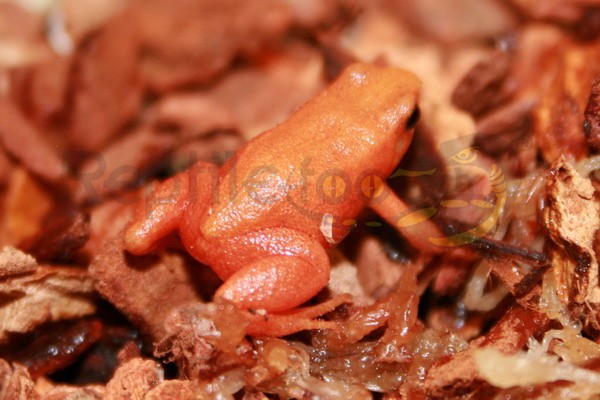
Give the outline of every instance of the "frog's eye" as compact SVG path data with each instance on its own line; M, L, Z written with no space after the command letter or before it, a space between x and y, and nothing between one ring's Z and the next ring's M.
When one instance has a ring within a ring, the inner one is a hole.
M419 121L421 115L419 107L417 107L419 106L415 107L412 113L408 119L405 127L408 131L414 128Z
M451 158L452 161L462 164L467 164L473 162L477 157L477 152L476 148L473 147L469 147L457 153L453 156Z

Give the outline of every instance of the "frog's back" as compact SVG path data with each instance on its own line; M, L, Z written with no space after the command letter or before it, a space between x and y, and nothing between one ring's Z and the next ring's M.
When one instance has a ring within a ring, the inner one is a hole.
M339 220L354 218L369 199L360 193L359 182L366 174L375 173L385 179L400 160L411 138L411 132L406 132L404 126L417 103L419 82L410 72L356 63L345 71L329 88L306 104L286 122L258 136L248 143L224 166L217 197L204 227L212 234L233 230L240 232L282 226L299 229L319 237L323 216L330 215Z

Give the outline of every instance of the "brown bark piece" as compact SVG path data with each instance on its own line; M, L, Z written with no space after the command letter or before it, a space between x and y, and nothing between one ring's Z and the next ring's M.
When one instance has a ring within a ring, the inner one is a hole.
M233 71L222 81L209 92L210 98L233 114L235 125L245 138L249 139L283 122L299 107L323 88L324 83L323 74L323 62L320 55L313 49L304 45L296 43L288 45L286 51L268 58L258 65Z
M595 195L595 190L590 180L580 176L564 158L560 158L551 168L546 185L546 206L543 217L543 222L554 245L552 253L555 278L560 300L571 309L575 316L581 318L587 328L595 332L600 331L600 302L599 263L594 248L597 233L600 229L600 203Z
M59 213L52 213L45 221L46 226L27 246L27 251L31 253L41 262L66 262L72 260L76 251L82 247L88 240L90 236L90 219L88 214L80 213L71 213L74 215L67 215Z
M22 168L15 168L12 172L9 185L4 200L4 205L3 216L0 220L0 234L5 237L0 238L0 243L16 246L34 238L42 232L44 220L54 207L54 201L46 186L42 185L26 170Z
M37 268L36 260L32 257L12 247L4 247L0 252L0 279L6 278L12 276L22 275L34 272Z
M190 400L195 399L195 394L197 390L197 385L194 381L180 380L168 380L170 381L165 381L156 386L149 391L144 398L144 400Z
M55 55L37 64L32 68L28 84L28 106L31 111L32 116L39 122L49 122L52 118L57 116L64 111L66 104L73 61L72 57L63 57Z
M524 143L523 141L532 134L533 128L533 117L532 113L536 103L530 99L522 99L508 104L495 110L478 121L476 128L476 134L474 146L481 148L485 153L492 156L496 156L507 152L516 153L520 150L519 145Z
M49 50L44 42L43 31L42 27L43 23L42 19L28 12L16 2L0 2L0 42L2 45L0 48L0 68L11 68L20 67L34 63L47 56Z
M476 1L470 0L447 0L442 2L434 0L394 0L393 2L397 7L400 15L407 23L428 35L432 36L438 41L444 43L456 43L462 41L468 41L483 40L495 37L514 28L517 23L516 16L504 2L489 0Z
M34 383L31 379L26 369L19 365L11 365L0 358L0 399L21 400L38 400L42 397L36 392Z
M40 131L28 121L28 119L19 108L9 100L0 97L0 142L7 152L17 159L28 169L35 174L49 181L56 181L64 175L65 167L64 163Z
M97 256L108 240L118 236L131 220L133 218L135 206L142 196L142 191L137 191L122 196L115 199L111 199L103 202L90 210L90 237L83 247L82 252L91 259Z
M122 364L115 372L113 377L106 386L105 400L115 400L144 399L150 390L159 385L163 380L163 372L159 365L154 361L140 358L134 358Z
M176 141L175 137L164 134L158 134L146 128L142 128L116 141L104 150L86 161L79 170L79 186L76 191L76 198L81 201L96 202L109 195L132 186L138 178L159 162L173 147Z
M74 321L66 321L50 324L45 324L33 332L33 340L27 342L16 348L11 349L5 353L4 357L12 362L16 362L26 367L33 379L37 379L45 375L49 375L71 365L77 361L81 355L85 352L101 338L103 329L102 323L97 319L81 319Z
M429 369L425 383L427 394L433 398L448 398L448 396L458 396L468 393L472 393L479 389L483 384L479 377L475 361L469 350L475 348L493 348L507 354L515 353L523 348L529 338L546 330L549 320L545 314L529 309L524 308L518 305L513 305L491 329L487 334L478 338L470 343L470 349L456 354L451 357L442 360Z
M92 314L96 310L93 298L93 282L86 272L79 269L49 266L38 266L32 271L31 259L14 249L8 251L10 255L0 258L0 270L10 271L13 275L7 276L8 272L4 273L5 278L0 281L0 296L3 300L0 310L0 341L6 341L10 334L29 332L38 325L45 322L74 318ZM19 268L14 265L15 261L24 264L20 269L20 275L14 275Z
M96 287L100 294L111 302L139 328L146 334L155 340L161 339L165 334L164 322L167 317L175 308L198 300L194 287L189 277L184 258L180 255L164 253L142 257L134 257L126 253L123 249L121 235L108 241L97 258L93 262L90 267L90 272L96 281Z
M498 105L507 99L510 93L504 90L504 86L506 78L510 71L511 59L509 54L495 51L492 55L476 64L462 79L455 88L452 94L452 102L458 107L470 113L475 116L478 116Z
M591 153L600 153L600 77L597 77L594 81L585 111L584 130Z
M380 242L373 237L368 237L359 243L356 249L356 255L352 263L356 266L356 278L364 293L356 291L353 292L345 291L353 295L353 303L360 306L370 304L374 300L389 294L394 290L395 286L402 275L403 268L417 267L412 265L405 266L390 260L385 254L386 250ZM345 293L338 289L337 294Z
M203 92L198 93L184 93L167 95L163 97L158 101L150 112L151 123L159 127L176 128L186 137L200 136L213 131L222 130L234 130L237 126L235 118L232 112L225 106Z
M43 394L43 400L103 400L105 392L104 386L100 385L90 385L83 387L79 387L63 385L57 385Z
M592 61L600 59L600 44L579 45L564 39L558 43L553 54L547 58L539 60L540 65L552 65L544 71L544 80L537 88L540 99L540 103L534 113L536 140L545 161L550 164L563 155L579 160L588 154L586 139L583 128L584 120L584 111L588 102L593 80L600 71L600 64Z
M134 17L127 7L119 16L112 19L100 32L80 49L76 66L76 73L71 84L73 88L69 133L71 150L98 151L138 112L142 96L142 88L138 65L139 49L138 32Z
M566 0L547 0L542 2L527 0L511 0L513 4L531 17L537 19L547 19L565 23L575 23L583 17L587 8L597 7L600 3L596 0L582 0L578 1Z
M258 0L250 2L241 2L234 0L228 0L216 2L209 0L181 0L166 2L159 0L141 0L134 3L136 18L139 19L144 56L142 60L142 68L145 79L153 91L162 92L187 84L201 84L207 82L229 65L236 55L255 53L267 43L275 41L288 30L292 23L292 13L286 5L274 0Z
M247 321L232 303L217 302L205 304L199 303L187 305L179 308L175 311L164 321L165 335L156 345L155 352L156 356L171 362L176 362L181 375L192 380L212 379L225 371L248 362L252 362L251 348L245 340Z

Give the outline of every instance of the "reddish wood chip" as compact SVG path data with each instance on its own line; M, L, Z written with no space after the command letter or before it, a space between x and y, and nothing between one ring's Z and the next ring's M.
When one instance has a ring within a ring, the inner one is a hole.
M43 400L71 400L75 399L82 400L100 400L104 399L105 390L104 386L98 385L90 385L82 387L79 387L67 385L57 385L50 388L45 392L43 394Z
M37 266L33 269L29 258L15 250L5 251L0 261L0 270L4 270L5 278L0 280L0 293L5 300L0 307L0 341L6 341L11 334L29 332L42 323L80 317L92 314L96 309L93 297L94 290L92 281L85 270L71 268L48 266ZM15 258L20 263L25 263L21 267L15 266ZM17 270L22 272L18 275L14 275Z
M136 399L144 399L149 391L160 384L164 379L163 377L164 373L161 367L155 361L139 358L134 358L122 364L116 371L113 377L106 386L105 400Z
M513 0L511 2L531 17L538 19L547 19L561 22L562 23L577 23L584 15L587 8L591 8L599 4L596 0L573 1L569 0L548 0L543 2L539 2L527 0Z
M600 203L595 195L595 190L590 180L580 176L563 156L550 169L546 189L546 200L547 206L544 210L543 222L554 245L552 253L555 277L560 300L572 310L576 318L581 318L587 329L597 335L600 330L600 319L597 314L600 309L600 286L598 285L599 265L595 249L597 233L600 229Z
M462 40L481 40L499 35L512 29L517 23L516 16L505 3L491 0L474 1L466 0L447 0L442 2L434 0L394 0L393 3L398 7L400 16L413 26L442 42L449 43L458 42Z
M17 106L7 99L0 97L0 142L7 152L20 161L31 171L37 175L50 181L56 181L64 175L65 171L65 165L54 149L45 138L43 133L34 126Z
M132 187L140 177L159 162L172 148L176 142L176 138L167 134L158 134L146 128L142 128L113 143L103 151L88 159L81 167L79 173L78 187L75 194L76 198L81 201L96 202L109 195Z
M38 121L48 123L51 119L56 117L65 110L69 88L69 81L73 64L73 58L54 55L32 67L27 86L26 101L32 115L32 118Z
M32 257L12 247L4 247L0 252L0 278L4 278L26 274L34 272L37 268L36 260Z
M10 360L26 366L29 372L34 379L47 375L62 369L72 364L87 350L100 339L103 326L99 320L89 319L81 319L74 322L63 322L45 325L34 332L33 340L20 346L6 357Z
M182 376L194 380L212 379L225 371L240 365L248 365L254 363L250 344L245 340L246 330L248 324L244 317L232 303L218 302L205 304L196 302L179 308L166 319L164 324L166 335L155 345L155 355L169 362L176 362Z
M155 340L161 339L165 333L164 321L175 308L185 304L198 301L198 297L188 274L194 272L188 271L184 258L177 254L167 254L153 255L142 257L134 257L126 253L123 249L121 235L108 241L99 255L90 266L90 271L96 282L96 289L146 334Z
M452 102L460 108L476 116L482 114L506 100L510 94L505 89L504 83L510 70L510 62L511 58L509 54L501 52L494 52L491 56L475 65L462 79L458 84L452 94Z
M105 201L90 210L90 237L81 251L91 260L100 253L102 249L108 240L119 235L120 233L132 219L134 212L134 206L140 199L143 192L140 191L126 194L117 198Z
M193 399L198 389L195 382L187 380L169 380L161 382L161 383L153 388L145 395L144 400L170 400Z
M521 350L529 338L545 330L549 322L548 318L545 314L516 305L509 309L487 334L478 338L470 343L470 348L493 348L507 354L511 354ZM475 362L468 349L455 355L439 361L428 371L425 386L428 395L434 398L446 398L474 392L483 384L480 380Z
M535 119L535 136L542 155L547 163L552 163L564 154L578 160L586 156L588 152L585 134L583 130L584 116L584 111L588 102L593 80L600 71L600 64L587 61L600 59L600 44L580 45L564 40L557 44L554 55L549 58L540 61L541 65L552 65L552 67L544 71L545 79L537 89L541 95L539 106L534 113Z
M42 233L44 229L44 221L55 205L55 202L47 186L43 185L25 169L19 167L13 169L11 175L4 202L3 216L0 220L0 243L16 246L26 243Z
M585 111L584 130L588 143L591 152L596 153L600 153L600 77L597 77L593 83L589 99Z
M233 0L223 0L216 2L209 0L179 0L168 2L157 0L141 0L135 2L136 18L139 18L144 55L142 67L145 78L152 89L161 92L187 84L205 83L230 64L236 55L254 53L266 43L276 41L292 25L292 13L286 5L274 0L257 0L249 2L240 2Z
M71 150L98 151L131 119L137 114L142 97L142 88L138 65L139 45L136 21L128 8L118 16L114 18L94 37L79 50L74 77L70 87L74 88L70 118L69 137L71 144Z
M35 390L35 385L30 376L25 368L19 365L11 365L7 362L1 359L0 360L0 393L3 399L20 400L37 400L42 398Z
M511 103L495 110L478 121L476 129L476 136L474 145L480 148L489 155L496 156L506 152L516 153L520 150L525 139L532 134L533 128L533 121L532 112L535 105L534 101L530 99L523 99Z
M90 236L90 218L88 214L79 213L75 213L68 215L55 210L45 221L44 228L39 234L26 245L27 249L31 253L41 262L67 262L72 261L77 250L81 248L88 240Z
M11 172L13 165L7 154L5 153L4 149L0 148L0 187L5 186L8 182L10 178Z
M20 67L37 61L48 56L49 51L48 47L44 41L43 32L43 19L29 12L17 2L0 2L0 41L2 45L0 48L0 69Z

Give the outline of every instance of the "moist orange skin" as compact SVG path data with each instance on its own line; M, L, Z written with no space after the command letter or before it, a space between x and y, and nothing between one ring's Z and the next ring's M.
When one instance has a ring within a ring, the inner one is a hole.
M364 207L370 206L385 219L392 222L408 208L385 184L386 179L402 158L412 138L413 128L410 119L417 107L421 82L409 71L355 63L348 68L323 92L308 102L284 123L256 137L245 145L221 168L202 162L160 184L139 208L137 216L125 233L125 248L136 255L150 252L160 239L177 230L186 250L198 260L210 266L224 282L215 295L233 302L245 312L250 322L248 333L279 336L305 329L332 328L333 323L314 319L349 299L345 297L308 308L296 308L321 290L328 283L330 266L326 250L343 239L353 226L355 218ZM400 229L413 245L424 250L432 250L426 238L439 233L433 225L426 223L416 227Z

